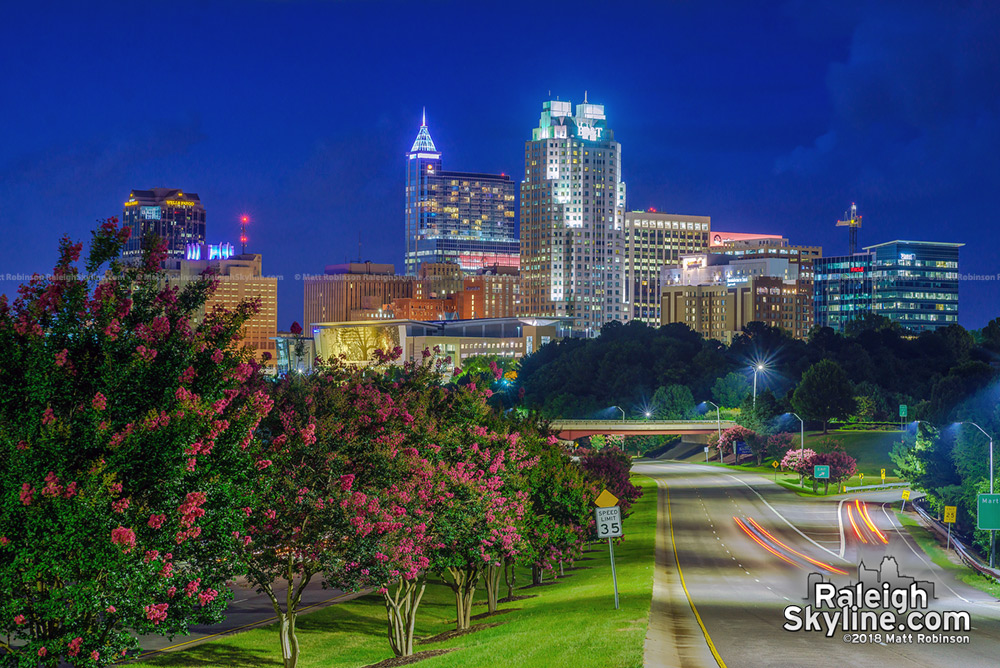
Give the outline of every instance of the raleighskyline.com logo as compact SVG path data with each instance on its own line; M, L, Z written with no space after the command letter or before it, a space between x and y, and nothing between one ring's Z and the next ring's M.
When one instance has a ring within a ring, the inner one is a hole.
M838 588L819 573L810 573L807 583L807 598L809 603L805 605L790 605L784 608L785 631L822 632L827 638L843 632L843 641L848 643L903 644L913 643L964 644L969 642L969 635L946 635L966 633L971 629L971 617L968 611L928 610L930 602L934 597L934 583L900 575L895 558L884 557L878 570L865 568L864 561L858 566L858 583Z

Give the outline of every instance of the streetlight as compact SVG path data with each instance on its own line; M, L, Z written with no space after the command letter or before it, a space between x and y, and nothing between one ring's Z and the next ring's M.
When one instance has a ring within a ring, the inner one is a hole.
M705 401L704 404L708 404L716 408L717 414L718 439L717 444L717 448L719 451L720 459L720 463L724 462L723 461L721 446L721 414L720 407L716 404L710 401Z
M994 492L994 479L993 439L992 436L976 423L969 421L963 421L958 424L967 424L973 426L986 436L989 440L989 487L991 496ZM990 549L989 562L990 568L994 568L995 538L995 530L990 529Z
M644 414L647 419L649 419L651 416L651 412L646 410Z
M615 408L621 411L622 413L622 420L625 421L625 411L621 408L618 406L612 406L612 408Z
M790 413L800 421L800 449L799 466L801 467L804 456L804 422L801 417L794 413ZM800 475L800 482L804 488L804 475Z
M753 394L753 406L755 407L756 398L757 390L757 376L758 372L765 370L765 365L762 363L758 363L752 366L753 371L754 375Z

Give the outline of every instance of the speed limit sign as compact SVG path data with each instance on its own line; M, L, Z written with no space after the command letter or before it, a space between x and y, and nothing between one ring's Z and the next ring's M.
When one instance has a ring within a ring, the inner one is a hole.
M602 539L607 538L614 538L623 536L620 509L617 505L604 508L596 508L595 513L597 529L597 537Z

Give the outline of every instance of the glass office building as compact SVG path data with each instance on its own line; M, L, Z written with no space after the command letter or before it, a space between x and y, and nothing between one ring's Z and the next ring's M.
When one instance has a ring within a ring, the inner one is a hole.
M404 262L406 275L415 276L420 264L457 263L464 273L471 274L485 267L518 267L520 255L516 224L516 185L510 176L480 173L451 172L442 170L441 154L436 148L424 120L407 157L405 219L406 248Z
M915 334L958 323L958 259L960 243L929 242L897 240L867 247L864 252L855 255L814 259L815 321L817 326L826 326L841 331L863 311L869 311L886 317Z
M142 256L142 245L149 234L154 234L167 242L167 257L171 260L186 260L188 245L202 245L206 242L205 211L197 194L187 193L177 189L154 188L150 190L133 190L124 205L123 226L131 227L131 235L123 251L123 259L134 261Z

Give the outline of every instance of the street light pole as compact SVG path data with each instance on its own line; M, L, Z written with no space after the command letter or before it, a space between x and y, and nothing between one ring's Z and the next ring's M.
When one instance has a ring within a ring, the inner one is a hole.
M625 412L621 407L617 406L612 406L612 408L616 408L622 412L622 421L624 422L626 418Z
M795 417L800 420L800 449L799 466L801 467L804 455L804 422L801 417L794 413L790 413ZM804 475L800 475L800 482L804 487Z
M994 494L994 468L993 445L993 437L977 424L973 422L962 422L975 427L988 438L989 442L989 493ZM990 568L994 568L995 556L995 530L990 529L990 543L989 564Z
M717 421L718 435L717 448L719 451L720 459L720 463L722 463L721 440L721 416L720 407L716 404L710 401L706 401L706 403L715 407L717 411Z
M763 371L765 367L761 362L752 367L754 372L753 397L753 405L755 408L757 389L757 375L759 371Z

